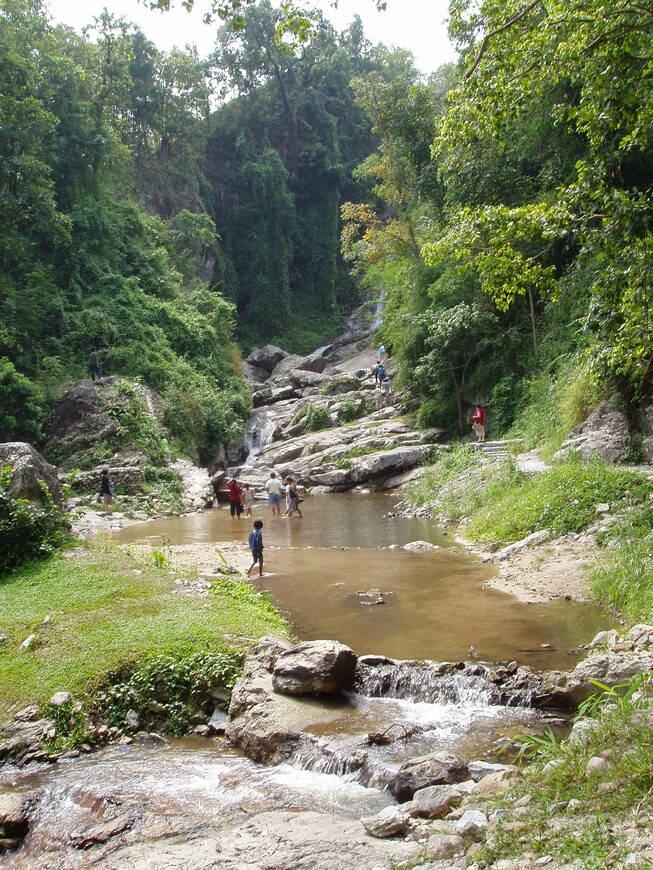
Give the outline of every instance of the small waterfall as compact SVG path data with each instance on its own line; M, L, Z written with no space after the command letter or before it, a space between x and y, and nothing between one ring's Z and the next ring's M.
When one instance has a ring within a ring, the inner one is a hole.
M373 666L360 666L355 689L357 693L370 697L404 699L416 703L476 706L491 706L502 703L502 695L490 678L492 671L484 665L468 665L459 670L453 665L429 662L400 662Z

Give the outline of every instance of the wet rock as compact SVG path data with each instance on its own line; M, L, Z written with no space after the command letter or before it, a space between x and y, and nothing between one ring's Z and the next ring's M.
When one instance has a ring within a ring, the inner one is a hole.
M385 808L376 815L367 817L361 818L361 822L366 831L372 836L379 839L395 836L404 832L409 822L410 816L402 808L394 806L390 806Z
M90 827L82 831L73 833L70 837L69 841L69 845L76 849L85 850L95 845L105 843L110 839L130 829L134 824L137 818L136 813L120 814L115 818Z
M459 783L468 778L468 771L466 763L455 755L444 752L434 754L413 759L401 766L389 784L389 789L398 801L403 802L412 799L416 791L434 785Z
M357 657L349 647L334 641L311 641L298 644L279 656L274 667L272 680L274 689L278 693L291 695L312 694L334 694L351 687L355 677Z
M422 540L417 540L403 545L403 549L407 550L424 551L440 549L438 546Z
M216 706L208 723L209 728L213 733L220 734L225 732L228 722L228 716L226 712Z
M0 837L20 840L28 833L29 821L28 811L29 807L26 795L9 792L0 794Z
M62 493L56 468L49 464L30 444L23 442L6 442L0 444L0 467L7 465L11 466L11 474L9 486L9 494L15 499L24 499L42 506L44 505L44 495L41 487L44 483L53 500L58 504L62 499Z

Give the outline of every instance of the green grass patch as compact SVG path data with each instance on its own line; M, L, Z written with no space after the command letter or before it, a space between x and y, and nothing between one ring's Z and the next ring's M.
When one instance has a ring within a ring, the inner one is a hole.
M465 532L470 538L483 542L498 540L506 542L517 541L536 531L547 529L558 535L582 531L597 518L596 508L599 503L608 503L611 515L640 516L642 524L646 525L647 510L653 493L653 483L643 475L597 461L585 462L573 457L556 464L541 474L527 476L519 471L514 458L508 457L500 462L488 461L481 454L465 446L458 446L441 457L408 492L408 501L414 506L425 506L433 513L451 522L469 519Z
M560 861L576 861L585 868L624 867L629 853L628 840L632 840L637 829L645 830L651 823L651 793L653 789L653 772L650 761L653 750L653 731L650 726L650 700L640 689L645 678L638 676L629 684L611 690L598 684L600 691L582 707L578 718L588 716L593 719L592 728L579 737L559 744L550 741L503 803L506 813L499 825L475 859L480 867L487 867L500 858L516 857L531 851L535 856L554 855ZM586 775L587 761L607 749L611 751L606 772ZM510 814L515 801L526 794L531 796L527 817L518 819ZM517 827L505 824L522 821Z
M7 638L0 648L0 721L22 706L32 702L45 703L55 691L65 690L82 695L109 672L163 654L187 656L206 651L237 650L266 633L288 633L288 625L262 592L248 586L247 594L236 595L221 582L206 599L181 596L169 570L138 562L122 550L100 542L100 546L57 555L45 562L28 564L0 581L0 633ZM34 645L25 651L19 645L31 634L36 636ZM231 580L234 589L242 584Z
M600 562L593 567L590 574L594 596L602 605L622 615L630 622L653 622L653 552L650 526L649 535L642 537L625 537L606 552Z

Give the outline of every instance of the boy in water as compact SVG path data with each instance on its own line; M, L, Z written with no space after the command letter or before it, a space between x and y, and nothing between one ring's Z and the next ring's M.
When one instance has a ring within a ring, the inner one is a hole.
M243 484L242 500L241 503L245 513L245 517L252 517L252 508L254 504L254 492L248 483Z
M258 562L259 566L259 576L263 575L263 539L261 530L263 526L262 520L258 519L253 522L253 528L249 536L248 542L252 555L253 562L246 576L250 576L252 570Z

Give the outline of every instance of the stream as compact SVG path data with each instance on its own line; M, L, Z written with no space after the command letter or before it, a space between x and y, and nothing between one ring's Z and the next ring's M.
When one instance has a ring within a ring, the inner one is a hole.
M70 870L89 867L165 870L176 868L292 868L297 867L388 868L389 841L369 841L370 859L358 857L353 833L328 833L334 820L342 825L377 812L395 801L384 788L388 775L409 758L445 749L469 759L496 759L500 743L516 734L541 730L546 714L517 704L501 705L481 663L452 674L405 662L381 691L373 684L334 700L315 703L315 720L304 727L313 740L285 764L265 768L243 758L222 740L189 738L162 743L148 738L55 764L0 769L0 786L36 794L30 832L20 850L0 858L2 870ZM483 587L493 570L454 544L454 534L428 520L400 518L396 510L397 495L354 493L307 496L301 518L271 517L265 501L256 504L255 515L264 519L265 575L253 579L289 617L300 639L338 639L360 654L380 654L396 659L515 661L537 668L573 668L577 661L569 652L608 624L600 610L568 601L529 606L506 594ZM245 547L252 520L232 518L226 505L205 512L129 526L113 536L120 544L148 541L159 548L179 544L238 541ZM328 864L292 857L292 836L298 837L298 855L304 855L301 839L320 835L352 841L351 852ZM388 730L412 736L366 752L365 765L352 765L368 733ZM255 830L266 841L282 842L277 858L242 854ZM405 543L420 540L436 545L434 550L404 550ZM292 833L297 815L306 814L304 831ZM307 822L318 814L317 834Z

